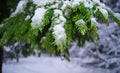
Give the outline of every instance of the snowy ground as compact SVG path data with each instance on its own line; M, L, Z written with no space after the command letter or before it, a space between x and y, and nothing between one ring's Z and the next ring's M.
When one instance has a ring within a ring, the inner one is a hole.
M9 62L5 64L3 64L3 73L112 73L108 70L106 70L98 68L88 68L82 67L78 65L74 62L73 61L69 62L68 62L64 60L63 62L60 58L50 57L39 57L41 58L33 57L29 57L27 58L21 58L19 63L17 63L14 61Z

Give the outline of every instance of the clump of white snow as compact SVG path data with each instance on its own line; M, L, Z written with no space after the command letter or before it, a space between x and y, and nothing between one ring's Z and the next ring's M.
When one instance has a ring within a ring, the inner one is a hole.
M76 7L81 3L78 2L72 2L72 8Z
M85 21L82 19L79 20L74 23L78 25L81 24L85 24Z
M55 17L56 16L61 15L63 15L62 11L58 9L55 9L54 12Z
M98 24L95 18L91 18L91 24L93 25L97 25Z
M53 28L53 34L55 38L55 41L57 45L61 45L61 44L66 42L66 35L65 30L63 26L65 25L66 21L66 19L63 15L62 11L58 10L54 10L54 14L55 16L53 18L57 16L58 16L58 17L54 19L55 26Z
M93 2L90 0L74 0L72 3L72 7L76 7L77 6L81 4L79 3L83 3L85 7L92 8L93 8Z
M13 12L11 16L13 16L18 13L24 12L24 8L28 1L26 0L21 0L18 4L18 5L14 13Z
M55 0L32 0L34 4L36 4L38 6L43 6L47 4L50 4L55 2Z
M60 25L57 25L53 28L54 32L53 32L55 39L55 41L57 45L61 45L61 44L66 42L66 37L65 30L62 25L58 24Z
M69 1L64 1L62 6L61 9L63 10L67 8L65 7L71 7L71 2Z
M92 8L93 8L93 2L90 0L82 0L85 2L83 2L85 6L85 7Z
M26 15L25 21L30 19L31 16L29 14L27 17Z
M79 30L82 35L85 35L87 30L87 27L85 21L82 19L79 20L75 22L75 23L78 30Z
M32 21L31 26L34 28L40 28L40 24L44 18L45 12L46 14L47 9L43 8L37 8L35 11L35 13L33 17L32 16Z
M50 6L50 8L58 8L59 6L59 4L57 3L55 4Z
M100 0L93 0L93 2L98 3L100 3Z

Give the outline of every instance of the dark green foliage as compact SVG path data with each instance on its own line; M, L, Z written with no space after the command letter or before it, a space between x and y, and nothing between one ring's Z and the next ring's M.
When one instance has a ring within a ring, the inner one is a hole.
M53 15L53 9L51 9L47 10L47 11L44 17L46 18L42 21L40 28L41 27L40 31L42 32L42 31L47 24L51 25L50 22L51 24L51 19Z

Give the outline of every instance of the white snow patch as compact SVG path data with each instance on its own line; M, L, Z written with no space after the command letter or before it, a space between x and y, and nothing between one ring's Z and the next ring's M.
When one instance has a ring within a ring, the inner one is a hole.
M66 37L65 30L62 25L58 24L60 25L57 25L53 28L54 32L53 32L55 39L55 41L57 45L61 45L61 44L66 42Z
M54 12L55 17L56 16L61 15L63 15L62 11L58 9L55 9Z
M97 25L98 24L95 18L91 18L91 24L93 25Z
M65 33L65 30L64 27L63 27L65 24L66 23L66 18L63 16L63 14L61 10L58 10L58 9L54 10L54 17L53 18L55 17L55 19L53 20L55 22L55 26L53 27L53 34L55 38L56 45L60 45L66 42L66 33ZM56 18L57 17L57 18Z
M59 20L60 20L62 24L63 22L62 26L63 25L66 23L66 19L62 16L59 16Z
M26 0L21 0L18 4L18 5L14 13L11 14L11 16L13 16L18 13L24 12L24 8L28 1Z
M26 58L22 58L21 57L20 62L16 63L15 61L12 61L6 64L3 64L3 73L111 73L110 71L106 69L105 71L105 69L97 68L92 68L82 67L77 64L73 63L73 61L69 62L68 62L64 60L63 61L59 58L51 57L39 57L41 58L35 57L30 57Z
M82 19L79 20L74 23L76 24L78 29L81 33L82 35L86 35L85 34L87 30L87 27L85 21Z
M99 1L101 0L92 0L94 4L98 4L100 6L104 8L106 8L106 5L103 3Z
M54 0L32 0L34 4L35 4L39 6L43 6L47 4L50 4L56 1Z
M72 0L75 2L79 2L77 3L82 2L85 0Z
M31 26L34 28L40 28L40 24L44 18L45 12L46 14L47 9L43 8L37 8L35 11L35 13L33 17L32 16L32 21Z
M57 3L55 4L50 6L50 8L58 8L59 6L59 4Z
M25 19L25 21L30 19L31 16L29 15L27 15Z
M100 0L91 0L96 3L100 3Z
M71 7L71 1L64 1L62 6L61 9L64 10L67 8L65 7Z
M85 7L92 8L93 8L93 2L90 0L84 0L84 2L83 2L85 6Z
M81 24L85 24L85 21L82 19L79 20L74 23L78 25Z
M6 52L10 52L11 51L10 47L5 46L3 47Z
M72 7L76 7L77 6L81 3L83 3L85 7L92 8L93 8L93 2L90 0L74 0L72 3Z
M72 2L72 8L73 8L79 5L81 3L77 2Z

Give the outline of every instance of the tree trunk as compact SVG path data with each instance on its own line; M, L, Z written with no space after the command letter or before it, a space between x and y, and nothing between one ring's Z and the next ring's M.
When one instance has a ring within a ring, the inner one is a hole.
M0 0L0 25L3 19L8 17L9 15L9 11L7 5L7 0ZM2 69L3 57L3 49L1 45L0 48L0 73L2 73ZM0 39L2 37L2 33L0 33Z
M3 49L4 48L0 47L0 73L2 73L2 67L3 55Z

